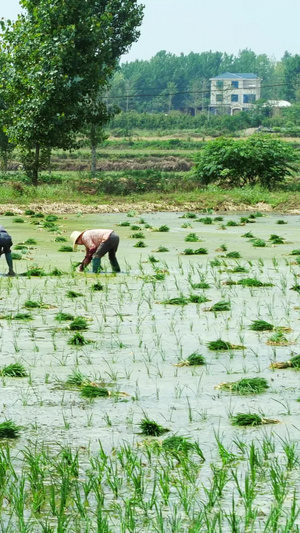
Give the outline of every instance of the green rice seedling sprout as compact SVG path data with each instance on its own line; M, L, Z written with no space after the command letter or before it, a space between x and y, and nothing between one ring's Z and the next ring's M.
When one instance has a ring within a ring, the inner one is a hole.
M85 318L78 316L80 317L77 317L70 323L69 328L70 330L75 331L80 331L85 330L88 328L88 324Z
M155 252L162 253L169 252L169 249L162 245L161 245L156 249L158 250L154 250Z
M102 283L98 282L94 283L91 287L91 290L95 292L103 291L104 287Z
M249 268L248 270L247 268L240 265L238 265L236 266L230 270L229 271L229 272L234 273L247 273L249 272Z
M22 255L19 253L15 252L11 252L11 256L12 260L17 261L15 260L20 260L22 259Z
M214 259L210 261L210 266L213 267L220 267L222 265L221 261L217 259Z
M74 320L74 315L71 315L73 314L63 312L59 312L55 317L55 320L60 321L70 321Z
M24 215L31 216L29 215L34 215L35 213L35 211L31 209L27 209L24 211Z
M275 234L271 234L269 240L270 242L271 240L272 244L285 244L285 242L286 242L284 238L280 236Z
M108 397L112 394L111 393L106 387L101 387L95 384L89 383L81 385L80 393L82 397L91 399L101 397Z
M187 305L189 302L189 298L187 298L183 296L178 296L180 297L176 297L165 300L164 299L161 303L165 305Z
M17 362L4 367L0 370L0 374L1 376L10 377L27 377L28 375L26 368L21 364L21 363Z
M73 250L72 246L66 245L61 246L58 250L60 252L72 252Z
M185 242L199 242L200 239L199 238L196 234L196 233L191 232L193 233L188 234L185 238Z
M27 253L28 251L28 247L23 244L18 244L14 246L15 251L16 250L19 250L23 253Z
M240 216L240 222L241 224L245 224L249 222L249 221L248 217L246 217L242 216L241 218Z
M15 213L11 211L6 211L4 214L4 216L14 216Z
M180 226L185 229L190 228L192 228L192 224L187 222L184 223Z
M29 246L33 245L31 246L37 245L37 241L33 238L28 238L24 243L24 244Z
M256 278L245 278L238 281L237 284L240 285L244 287L270 287L275 285L272 283L262 282Z
M241 257L240 253L236 251L233 251L228 253L224 256L227 258L237 259L241 258Z
M191 303L201 304L206 302L210 300L204 296L195 294L190 294L188 301Z
M183 366L198 366L205 365L206 363L205 357L197 352L193 352L186 360L180 361L176 364L174 366L182 367Z
M257 238L252 240L251 241L253 246L256 247L265 247L266 245L266 241L262 239Z
M282 331L276 331L268 340L266 343L267 345L276 346L287 346L291 344L283 333Z
M144 241L141 240L137 242L134 246L134 247L139 248L145 248L147 246Z
M33 317L32 316L30 313L24 313L18 312L15 314L13 314L2 317L2 318L6 318L12 320L32 320Z
M255 238L251 231L249 232L248 232L240 236L242 237L250 239L255 239Z
M66 383L67 385L77 387L81 387L83 384L88 382L89 381L87 377L82 374L78 369L75 369L69 377L67 378Z
M41 219L45 217L45 215L41 212L37 212L39 213L35 213L33 216L33 218L41 218Z
M270 368L277 369L293 368L300 369L300 355L294 355L290 360L283 362L273 362L270 366Z
M131 226L131 223L129 221L126 221L122 222L116 225L122 227L127 227Z
M55 239L55 242L60 242L58 243L67 242L67 239L65 237L61 236L57 236Z
M197 222L201 222L205 225L211 225L213 223L213 219L210 217L201 217L196 220Z
M210 284L204 281L202 282L196 283L192 283L191 285L193 289L208 289L212 286Z
M226 226L232 227L240 225L235 221L231 220L230 220L226 223Z
M184 254L182 255L194 255L194 250L190 248L185 249L182 253Z
M207 342L209 343L207 345L210 351L224 351L240 349L245 349L245 346L231 344L230 342L224 341L221 339L217 339L219 340Z
M14 223L24 223L25 221L23 218L19 217L15 217L13 220Z
M156 263L160 262L159 261L159 259L158 259L153 255L149 255L148 257L148 261L153 264Z
M48 222L55 222L60 218L56 215L50 214L46 216L45 219Z
M7 439L5 438L11 439L15 439L19 437L20 433L21 427L16 425L11 419L10 419L0 423L0 439Z
M237 413L237 414L231 417L231 421L232 425L239 426L249 426L253 427L268 424L272 424L279 423L279 420L274 419L270 419L264 418L254 413Z
M145 235L141 232L137 232L130 235L130 237L134 239L145 239Z
M165 433L170 431L169 428L166 428L152 420L146 417L140 422L139 426L143 435L152 436L159 436Z
M75 336L71 337L68 341L68 344L74 346L83 346L92 343L93 341L86 339L81 333L77 331L74 335Z
M217 312L230 311L231 309L231 302L229 301L222 300L218 302L217 302L212 306L206 309L208 311Z
M163 450L166 451L177 454L180 453L186 455L191 451L194 449L194 445L190 440L188 437L185 437L177 435L172 435L174 436L167 437L164 441L163 439L162 446Z
M295 249L291 251L290 255L300 255L300 249Z
M287 224L287 221L286 221L282 219L278 219L276 222L276 224L283 225L283 224Z
M263 320L254 320L250 326L249 329L255 331L270 331L274 330L274 325L271 324Z
M194 250L193 256L194 255L204 255L208 254L208 252L206 248L204 248L200 247L200 248Z
M257 394L265 392L269 387L268 383L266 379L261 377L256 377L252 378L244 378L238 381L234 382L223 382L214 388L222 390L232 392L242 395L253 394Z
M157 232L169 232L170 230L169 226L165 225L163 225L157 228L152 228L152 231Z
M75 298L83 296L83 294L72 290L68 290L70 291L67 291L66 296L71 299L75 299Z
M197 218L197 214L192 212L188 212L183 215L178 218L184 218L193 219Z
M24 302L24 307L28 309L42 308L46 305L41 302L29 300L28 300Z
M46 275L46 273L43 268L33 265L30 267L29 267L26 273L26 276L31 277L41 277Z
M300 293L300 284L297 284L297 283L291 287L290 290L293 290L299 293Z
M131 225L130 228L132 231L137 231L141 229L140 226L136 225Z
M50 276L54 276L59 277L65 274L65 272L64 272L60 269L56 267L53 267L55 268L51 271L49 273Z

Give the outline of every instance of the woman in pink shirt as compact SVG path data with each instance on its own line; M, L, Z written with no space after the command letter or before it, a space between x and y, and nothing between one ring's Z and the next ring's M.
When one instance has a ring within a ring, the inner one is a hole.
M86 254L84 259L79 267L79 271L83 271L86 266L89 265L92 259L92 267L93 273L99 273L101 269L101 258L108 252L110 263L114 272L120 272L120 267L116 257L116 253L119 245L119 237L113 230L103 229L93 229L91 230L86 230L82 232L74 231L70 237L73 242L73 250L75 251L78 245L82 245L85 246Z

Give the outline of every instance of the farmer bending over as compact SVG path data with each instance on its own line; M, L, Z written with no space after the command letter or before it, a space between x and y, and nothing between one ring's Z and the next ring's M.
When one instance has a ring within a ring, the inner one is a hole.
M9 269L8 276L15 276L15 273L13 269L13 264L11 252L10 248L13 245L11 237L7 232L4 227L0 225L0 255L5 254L6 263L7 263Z
M98 273L101 269L101 258L108 252L110 263L114 272L120 272L120 267L116 257L116 253L119 245L119 237L113 230L103 229L93 229L91 230L86 230L82 232L74 231L70 237L73 242L73 250L75 251L78 245L82 245L85 246L86 252L85 258L80 265L78 270L83 271L87 265L89 265L92 259L92 269L93 273Z

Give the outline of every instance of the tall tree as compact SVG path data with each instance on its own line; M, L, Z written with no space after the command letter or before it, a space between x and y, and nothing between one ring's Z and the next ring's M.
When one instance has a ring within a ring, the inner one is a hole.
M143 6L137 4L137 0L73 0L69 2L62 0L21 0L20 4L26 11L13 23L2 24L1 49L6 58L3 76L3 93L5 97L7 130L9 136L21 149L25 168L35 186L38 182L38 177L44 162L49 160L49 155L52 148L68 149L76 145L76 134L84 124L95 123L95 117L104 124L109 118L105 104L98 99L98 95L105 88L117 65L119 58L139 36L137 28L141 23L143 14Z

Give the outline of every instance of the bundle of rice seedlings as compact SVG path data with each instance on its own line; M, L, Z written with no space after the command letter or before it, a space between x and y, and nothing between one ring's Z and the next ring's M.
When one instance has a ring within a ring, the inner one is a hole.
M270 366L270 368L282 369L287 368L295 368L300 369L300 355L294 355L290 360L283 362L273 362Z
M74 346L83 346L92 343L93 341L86 339L80 332L76 332L73 337L72 337L68 340L68 344Z
M194 255L194 250L190 248L185 249L182 253L184 255Z
M293 285L290 289L291 290L293 290L299 293L300 293L300 285L298 284Z
M206 282L201 282L197 283L192 283L191 285L193 289L208 289L210 288L210 284Z
M25 368L21 363L17 362L4 367L0 370L0 374L1 376L12 377L27 377L27 372Z
M240 225L235 221L231 220L229 220L226 225L227 226L232 227Z
M256 247L265 247L267 242L262 239L256 238L258 239L255 239L251 240L253 246Z
M204 255L208 254L208 252L206 248L204 248L200 247L200 248L194 250L194 254L192 255Z
M11 419L5 421L0 424L0 439L10 438L11 439L15 439L19 437L20 435L20 431L21 427L16 425Z
M276 346L287 346L291 344L285 336L282 331L276 331L268 340L266 343L267 345Z
M235 349L245 349L245 346L241 345L234 345L229 342L221 340L223 339L219 339L215 341L210 341L207 345L209 349L209 350L216 351L223 351Z
M193 232L189 234L184 238L185 242L197 242L199 241L199 237L194 233Z
M287 221L285 221L281 219L280 219L276 221L276 224L283 225L283 224L287 224Z
M205 225L211 225L213 223L213 219L210 217L201 217L196 220L197 222L201 222Z
M22 255L19 253L15 252L11 252L11 256L12 260L20 260L22 259Z
M169 252L169 249L164 246L160 245L157 250L154 251L161 253L168 252Z
M58 216L53 214L50 214L46 216L45 219L48 222L54 222L58 220L59 218Z
M216 216L214 219L214 221L219 222L223 221L224 217L222 216Z
M231 309L231 302L229 301L222 300L218 302L217 302L212 306L206 309L206 311L219 312L226 311L230 311Z
M148 257L148 261L153 264L156 263L160 262L159 261L154 255L149 255Z
M73 250L72 246L66 245L61 246L58 250L60 252L73 252Z
M169 428L166 428L160 425L154 421L149 419L150 418L144 418L140 423L139 425L141 429L141 433L144 435L151 436L159 436L165 433L170 431Z
M27 300L24 304L24 307L30 309L39 308L43 308L44 306L45 305L40 302L36 301Z
M91 290L96 292L97 291L102 291L104 287L100 282L98 282L94 283L91 287Z
M12 320L31 320L33 319L30 313L21 313L19 312L13 315L7 315L5 318Z
M263 320L254 320L250 326L249 329L255 331L270 331L274 330L274 325L271 324Z
M14 246L15 251L16 250L19 250L23 253L27 253L28 251L28 247L23 244L18 244Z
M263 418L258 415L254 413L237 413L237 414L231 417L231 419L232 425L239 426L251 426L253 427L261 425L279 423L279 421L280 420Z
M186 218L193 219L197 218L197 214L192 212L188 212L183 215L178 218Z
M73 315L69 313L60 312L55 316L55 320L60 321L70 321L74 320L74 316Z
M141 229L140 226L136 225L131 225L130 228L132 231L137 231Z
M67 242L67 239L65 237L61 236L57 236L55 239L55 242Z
M67 297L72 299L83 296L83 294L72 290L69 290L66 294Z
M238 281L237 284L246 287L270 287L274 285L275 284L263 282L255 278L245 278Z
M169 232L170 230L170 229L167 225L163 225L161 226L155 230L152 231L163 232Z
M162 448L167 451L172 452L178 453L179 452L186 454L192 450L194 449L194 445L190 440L188 437L186 437L174 435L167 438L162 442Z
M90 383L88 383L82 385L80 391L81 396L85 398L89 398L91 399L99 397L107 397L111 395L110 391L107 388L98 386L98 385Z
M213 267L218 267L222 265L221 261L220 261L217 259L212 259L214 260L210 261L210 266Z
M189 303L189 299L183 296L179 296L181 297L177 297L165 300L161 302L162 304L167 305L186 305Z
M37 277L41 277L46 275L46 273L43 268L36 266L31 266L33 267L29 267L26 273L26 276L31 277L29 276Z
M179 367L186 366L196 366L205 365L206 363L205 357L197 352L193 352L186 360L181 361L178 363L173 366L175 366Z
M37 245L37 241L33 238L28 238L24 243L24 244L29 246L33 245L31 246Z
M88 382L89 381L87 377L82 374L78 369L75 369L69 377L67 378L66 383L66 384L70 386L79 387Z
M59 277L65 274L66 273L56 267L54 267L54 269L49 273L51 276L55 276Z
M255 238L251 231L246 233L242 235L240 236L242 237L251 239L255 239Z
M127 227L131 226L131 223L129 221L126 221L122 222L116 225L122 227Z
M130 235L131 238L138 239L145 239L145 235L141 232L136 232L138 233L134 233Z
M229 271L232 273L247 273L250 271L247 268L239 265L238 265Z
M204 296L195 294L190 294L188 301L191 303L201 304L206 302L210 300Z
M292 250L290 254L291 255L300 255L300 249L294 249L296 250Z
M35 211L31 209L27 209L24 211L24 215L31 216L29 215L34 215L35 213Z
M24 223L25 221L24 219L20 217L17 217L13 219L13 222L18 223Z
M181 228L187 229L188 228L192 228L192 224L190 223L186 223L188 222L184 223L181 225Z
M4 214L4 216L14 216L15 213L11 211L6 211Z
M284 244L286 241L281 237L275 234L271 234L270 238L269 239L272 243L273 244Z
M249 221L248 217L240 217L240 222L241 224L245 224L249 222Z
M138 241L134 246L134 247L141 248L145 248L147 245L143 242L145 241Z
M89 327L85 318L78 316L80 317L76 317L71 323L70 322L69 329L75 331L80 331L85 330Z
M244 378L238 381L234 382L224 382L214 388L230 392L234 392L241 395L250 394L258 394L264 392L269 386L266 379L259 377L253 378Z
M228 253L224 256L227 258L231 258L236 259L241 258L241 257L240 253L236 251L233 251Z

